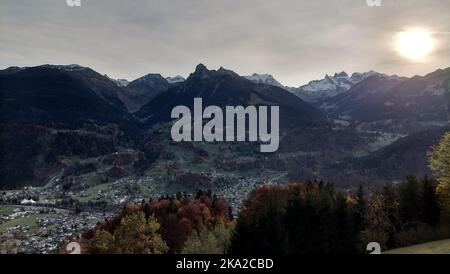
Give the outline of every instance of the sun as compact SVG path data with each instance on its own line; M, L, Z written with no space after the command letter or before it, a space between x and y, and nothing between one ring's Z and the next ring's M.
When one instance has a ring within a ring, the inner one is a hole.
M396 47L399 54L413 61L420 62L424 62L426 58L434 49L434 41L432 37L430 32L420 28L414 28L397 34Z

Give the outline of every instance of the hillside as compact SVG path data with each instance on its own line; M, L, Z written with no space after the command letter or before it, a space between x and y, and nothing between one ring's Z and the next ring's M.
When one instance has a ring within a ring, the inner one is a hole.
M403 248L395 249L384 252L382 253L385 254L450 254L450 240L440 240L442 241L437 241L416 245L415 245Z
M343 121L349 126L354 128L361 132L386 132L400 134L408 134L427 129L438 128L445 125L450 119L448 110L450 105L450 68L439 70L424 76L417 76L410 78L402 78L393 76L375 75L359 83L349 90L334 97L327 99L320 107L334 119Z
M135 114L149 127L156 123L171 121L170 115L172 110L175 106L182 105L192 108L195 97L202 97L204 106L213 105L224 107L228 105L232 106L265 105L275 105L280 106L280 127L297 127L326 126L327 122L321 112L301 100L284 89L273 86L254 83L247 79L238 75L231 71L222 68L218 70L208 70L204 65L200 64L185 82L173 87L157 96L148 104L144 106Z
M255 83L227 69L211 70L200 64L186 80L170 83L159 74L149 74L123 86L87 67L76 65L63 66L49 65L27 68L13 67L0 71L2 132L1 136L1 186L8 187L45 184L51 179L58 179L65 169L74 170L82 169L83 182L105 183L104 175L127 176L149 174L165 178L168 169L176 169L176 176L168 175L167 181L176 183L190 174L209 173L208 186L215 188L243 173L249 181L280 176L295 181L315 178L334 181L339 185L352 187L362 180L378 182L397 180L412 172L422 175L429 174L426 155L430 146L436 143L445 130L446 116L448 69L437 71L426 76L408 79L376 73L351 76L358 82L336 96L326 99L319 110L282 88L269 84ZM252 143L194 144L174 144L170 141L171 109L179 105L192 106L195 97L202 97L204 105L216 105L223 107L230 105L280 105L280 144L278 152L271 155L259 155ZM116 167L114 161L107 160L108 165L98 164L103 158L116 152L127 161ZM195 187L190 178L183 186ZM336 78L348 79L348 75L341 73ZM386 100L395 103L395 107L381 102Z
M131 143L138 130L138 123L127 111L117 94L117 86L107 78L88 68L76 66L65 67L57 66L41 66L0 73L0 96L1 102L0 113L2 129L0 137L0 188L11 186L43 184L51 177L59 173L67 164L66 159L93 157L113 153L121 146L127 146Z

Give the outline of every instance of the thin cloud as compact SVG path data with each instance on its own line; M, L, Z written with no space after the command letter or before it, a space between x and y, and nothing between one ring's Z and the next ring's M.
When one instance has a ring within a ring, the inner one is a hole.
M77 63L89 66L112 77L133 79L151 72L157 72L167 76L181 75L187 76L200 61L213 69L222 66L235 70L238 74L270 73L287 85L296 86L338 71L354 72L374 69L386 73L404 75L424 74L436 69L449 66L450 54L450 35L435 34L440 47L432 56L432 62L420 64L407 63L393 51L392 42L396 33L411 26L423 26L431 31L450 32L450 1L434 0L384 0L381 7L368 7L365 0L323 0L309 1L287 0L166 0L162 1L144 0L125 1L119 0L82 0L82 8L69 8L63 0L0 0L0 66L5 67L13 65L25 66L46 63L66 64Z

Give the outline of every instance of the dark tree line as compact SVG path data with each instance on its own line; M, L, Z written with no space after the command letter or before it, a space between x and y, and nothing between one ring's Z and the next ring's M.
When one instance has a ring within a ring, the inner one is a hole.
M359 187L354 194L345 193L336 189L332 184L320 182L260 187L251 193L240 214L233 234L230 252L234 254L346 254L365 253L365 248L368 242L379 242L384 250L391 249L448 237L448 228L440 222L441 213L436 192L436 182L426 177L419 181L415 176L409 176L403 183L386 185L382 190L365 195L363 187Z
M243 210L239 216L232 240L231 253L236 254L297 254L356 253L357 227L361 226L361 219L357 218L356 205L349 203L348 198L344 193L335 190L332 184L311 182L306 184L297 184L278 186L265 186L257 189L252 193Z
M223 253L257 255L292 254L358 254L366 252L366 247L369 242L379 242L383 250L392 249L449 237L448 223L440 221L448 219L438 202L437 183L428 177L419 180L414 176L409 176L402 183L385 185L378 190L369 192L360 187L351 192L343 192L330 183L318 182L278 185L265 185L257 188L250 193L237 219L233 219L227 201L208 192L198 191L194 198L181 194L165 197L151 201L145 201L140 205L129 205L115 218L98 224L95 229L85 233L84 238L88 240L88 250L95 253L127 252L132 253Z

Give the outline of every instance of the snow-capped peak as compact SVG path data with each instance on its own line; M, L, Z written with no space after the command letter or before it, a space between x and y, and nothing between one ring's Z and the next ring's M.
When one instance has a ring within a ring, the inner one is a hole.
M265 84L279 87L284 88L285 88L282 84L275 79L272 75L268 74L259 74L255 73L249 76L243 76L247 79L255 83L261 84Z
M172 77L166 77L165 79L171 84L175 83L184 82L185 80L185 78L179 75L178 76Z
M42 66L44 67L58 69L68 71L75 71L84 70L88 68L82 66L77 64L63 65L57 65L47 64Z
M344 71L343 71L339 73L335 73L334 78L348 78L348 74Z
M129 85L129 81L125 79L114 79L114 82L120 87L125 87Z
M381 75L381 74L375 71L371 70L370 71L363 73L358 73L356 72L352 74L351 79L355 84L360 82L374 75Z
M312 81L305 85L295 89L292 89L293 93L301 98L306 101L311 102L316 102L326 98L332 97L337 95L350 89L355 85L368 78L374 75L383 75L379 73L372 70L364 73L354 73L350 76L345 72L336 73L332 76L326 75L324 79Z

